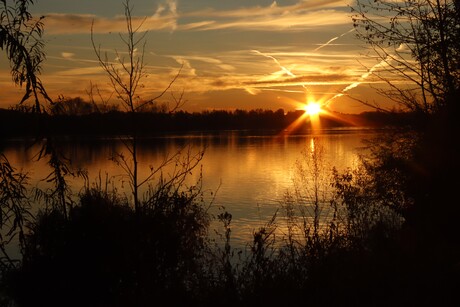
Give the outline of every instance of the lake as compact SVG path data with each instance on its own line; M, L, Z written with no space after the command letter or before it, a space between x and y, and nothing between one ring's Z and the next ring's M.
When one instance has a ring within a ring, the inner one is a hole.
M242 131L209 132L158 136L142 140L139 145L139 180L148 177L151 167L155 168L177 151L184 148L194 154L204 149L204 155L199 164L188 177L186 185L193 185L201 176L206 202L214 198L211 213L218 214L223 206L232 216L232 241L238 245L251 241L251 233L266 223L279 207L288 191L293 190L293 180L296 170L296 163L305 159L306 154L320 148L324 171L330 173L332 167L342 170L348 167L354 168L358 163L364 139L372 138L378 132L374 130L360 129L336 129L317 132L313 134L291 135L287 134L253 133ZM110 158L116 153L130 156L121 139L87 140L68 140L58 142L59 149L69 160L73 168L87 170L90 182L95 182L99 176L110 179L120 192L130 194L123 170ZM30 185L45 188L47 184L44 179L51 171L44 160L36 160L41 147L40 143L32 145L22 140L11 140L3 144L3 152L13 166L28 173L30 177ZM84 181L78 178L69 180L74 193L78 193ZM164 168L164 175L171 173L173 165Z

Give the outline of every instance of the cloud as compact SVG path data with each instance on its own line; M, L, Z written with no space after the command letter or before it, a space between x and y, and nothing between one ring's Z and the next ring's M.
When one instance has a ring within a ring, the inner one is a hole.
M326 61L330 63L330 58L351 59L356 59L356 55L354 54L349 54L341 52L341 53L334 52L326 53L303 52L295 51L277 51L275 52L270 52L269 54L275 57L283 56L284 57L289 57L310 58L326 58Z
M228 71L233 71L237 69L233 66L228 64L220 64L216 66L223 70Z
M70 14L50 13L45 15L44 21L46 32L50 34L70 34L89 33L91 30L91 26L94 22L93 33L127 32L125 15L116 16L112 18L105 18L90 14ZM132 22L134 27L142 25L140 31L157 30L167 30L172 31L176 29L178 16L177 9L177 3L173 0L169 0L164 4L160 4L153 15L149 16L135 16L133 11Z
M207 9L183 13L180 17L187 18L195 18L206 19L205 21L201 20L197 22L181 24L179 28L183 30L212 30L236 28L237 29L247 29L255 31L296 30L328 25L337 25L350 23L350 18L346 12L335 9L339 7L343 8L352 3L352 0L304 0L291 5L280 6L275 0L271 5L246 7L229 10L225 10Z
M182 75L186 74L187 77L195 77L197 76L196 71L196 69L192 67L191 62L183 56L171 56L176 62L182 66Z
M247 92L252 95L257 95L261 93L261 91L262 90L253 88L247 87L249 88L245 88L246 92Z
M62 52L61 55L63 58L68 59L72 59L75 55L74 53L68 52Z
M212 57L202 56L198 56L188 55L182 56L174 55L170 55L170 57L175 58L180 57L184 59L186 59L190 61L199 61L211 64L221 64L222 62L222 61Z
M162 20L164 16L161 14L166 11L166 17L170 19L167 27L174 31L177 27L177 20L178 16L177 9L177 4L175 0L167 0L166 5L164 5L160 4L157 9L154 15L146 21L152 23L153 21L153 24L148 24L144 25L150 30L151 29L156 29L156 21L161 20Z
M126 32L126 21L123 16L110 19L106 18L102 18L94 15L80 14L60 14L52 13L47 15L44 21L46 32L50 34L69 34L90 33L92 24L94 21L94 25L93 29L94 33ZM175 19L171 16L157 17L152 16L145 19L144 17L133 17L132 22L134 26L142 24L142 30L167 30L175 29L176 25Z
M229 64L224 63L220 60L216 58L212 57L205 56L183 55L169 55L168 57L172 58L178 63L182 65L186 68L192 69L191 65L191 61L201 62L207 64L211 64L214 66L212 67L217 67L225 71L233 71L237 68ZM196 76L196 69L193 69L193 70Z
M345 84L350 82L350 76L345 74L324 74L318 73L316 74L304 75L300 76L283 78L279 78L275 80L259 80L247 82L244 83L245 85L260 86L274 85L279 86L300 86L307 85L340 84Z
M279 14L265 15L257 14L252 17L250 13L246 13L243 17L239 14L235 14L235 18L215 20L209 20L198 25L196 22L192 28L188 24L178 26L178 30L199 30L203 31L227 29L243 29L254 31L296 31L324 26L329 26L346 24L350 24L350 19L347 13L338 10L328 9L326 10L286 12Z
M275 0L271 5L263 7L261 6L246 7L230 10L225 10L207 9L185 13L184 13L183 17L205 17L220 18L224 17L231 18L247 18L249 15L251 18L270 15L286 15L295 13L300 11L303 12L307 10L331 8L334 7L345 7L354 1L348 0L304 0L292 5L283 6L279 6Z
M184 24L183 23L180 27L180 30L184 31L191 30L202 30L207 28L212 27L212 25L216 23L216 21L198 21L200 22L195 22Z
M99 66L94 66L90 67L83 67L67 69L56 73L57 76L62 77L66 77L85 76L93 76L101 74L105 74L104 73L103 69Z
M224 10L207 9L180 13L176 0L167 0L157 6L153 13L149 16L136 16L133 11L132 21L134 26L143 24L141 30L146 31L150 30L159 31L186 31L197 30L204 31L224 29L246 29L254 31L272 31L299 30L323 26L338 25L350 23L348 13L333 8L343 7L347 4L342 0L317 0L301 1L293 5L279 6L276 1L266 7L258 6ZM44 20L46 31L51 34L73 34L90 32L92 23L94 22L93 30L95 33L126 32L126 21L124 16L119 15L112 18L106 18L90 14L69 14L49 13Z
M325 86L342 89L359 79L363 75L363 71L356 71L356 55L337 52L338 53L327 54L310 52L297 52L295 47L279 47L280 51L234 50L217 54L189 55L166 55L179 63L187 63L187 67L195 70L196 75L192 78L185 78L183 82L189 91L196 93L217 92L232 90L240 90L253 95L259 95L267 91L273 91L291 93L305 93L306 89L312 93ZM185 68L184 73L189 73Z
M262 90L276 90L274 89L280 90L284 87L291 87L290 92L306 92L303 90L293 90L292 87L297 87L301 88L304 85L340 85L349 84L353 78L346 74L322 74L319 73L315 74L305 75L294 77L290 77L271 79L262 78L255 76L227 76L214 79L201 79L200 81L203 85L205 84L208 89L222 90L235 89L242 89L254 95L258 93Z

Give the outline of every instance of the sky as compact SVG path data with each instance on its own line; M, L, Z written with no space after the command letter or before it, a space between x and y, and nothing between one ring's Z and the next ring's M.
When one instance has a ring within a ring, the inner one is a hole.
M358 40L352 23L350 6L354 4L353 0L130 0L134 25L139 25L144 20L141 31L146 31L144 55L146 78L142 79L138 95L147 101L163 91L179 72L179 76L168 92L159 99L159 103L173 103L183 92L184 110L192 112L219 109L283 109L287 111L301 108L308 101L318 101L333 111L345 113L359 113L369 109L356 99L372 102L381 99L375 93L375 80L369 72L376 64L364 42ZM97 85L100 95L94 95L99 101L114 100L108 77L100 67L91 43L91 27L92 23L95 42L112 62L117 58L115 49L122 58L126 50L120 37L126 34L123 0L37 0L30 10L35 17L44 16L46 57L41 78L52 99L56 100L59 96L89 98L90 89ZM7 59L2 54L0 65L0 107L7 107L19 102L24 90L12 84Z

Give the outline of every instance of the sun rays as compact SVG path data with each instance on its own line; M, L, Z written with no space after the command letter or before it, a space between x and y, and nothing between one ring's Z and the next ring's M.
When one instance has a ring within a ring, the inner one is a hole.
M297 118L285 129L283 133L291 134L294 133L309 133L314 134L321 133L326 129L330 129L341 125L350 126L354 126L357 124L347 116L343 114L329 110L327 103L328 101L327 97L323 97L316 99L308 95L304 101L300 101L294 102L297 112Z
M319 114L322 110L321 104L316 102L311 101L313 102L308 102L304 107L305 112L310 116L315 116Z

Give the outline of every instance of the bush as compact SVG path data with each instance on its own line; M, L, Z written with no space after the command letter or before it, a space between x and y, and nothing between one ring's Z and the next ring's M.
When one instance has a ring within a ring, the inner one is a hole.
M135 213L126 200L101 191L91 190L80 196L80 204L71 210L68 219L59 211L53 210L40 213L27 238L22 266L10 274L9 281L14 299L21 306L122 306L143 305L166 300L174 304L193 300L196 281L200 267L200 254L204 249L207 217L200 205L187 198L187 194L173 194L162 201L169 202L170 211L147 209L141 214Z

